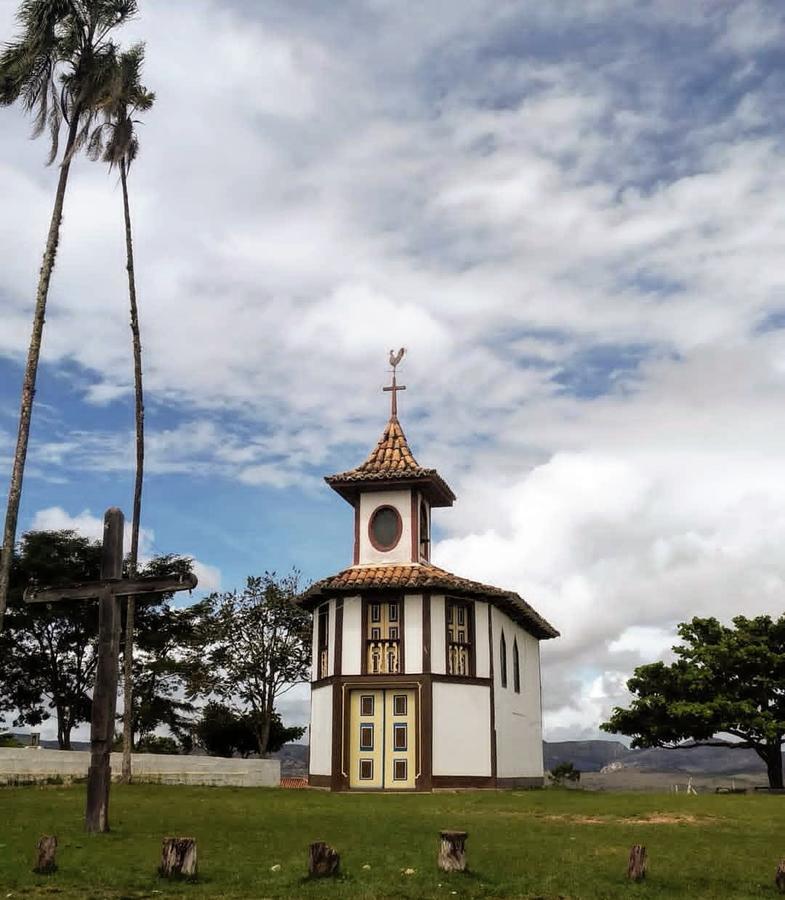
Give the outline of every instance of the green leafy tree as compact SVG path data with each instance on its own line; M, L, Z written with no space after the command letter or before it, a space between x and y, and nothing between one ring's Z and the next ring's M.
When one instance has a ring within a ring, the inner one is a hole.
M88 143L88 154L92 160L102 159L112 169L118 166L122 191L126 245L126 266L128 281L135 393L135 432L136 458L129 567L132 575L137 568L144 466L144 408L142 350L137 299L132 228L128 188L128 172L139 151L139 141L136 133L137 115L152 109L155 97L141 82L145 44L138 43L118 57L106 93L101 102L102 121L95 128ZM126 604L126 619L124 665L124 711L123 780L127 782L131 776L133 689L134 679L133 652L134 644L135 596L128 596Z
M98 107L115 66L117 48L110 36L115 28L134 16L137 10L136 0L22 0L18 10L19 33L0 54L0 107L19 102L33 118L35 138L48 129L50 140L49 164L57 158L62 124L67 126L67 138L61 161L57 189L38 282L32 330L22 388L17 440L13 460L0 554L0 628L2 632L10 581L24 471L49 287L58 247L67 183L73 157L89 138Z
M227 757L231 757L237 754L245 758L258 751L258 737L259 725L252 714L238 712L223 704L211 702L204 707L200 718L194 727L193 732L196 741L209 755ZM302 727L285 727L277 712L273 713L267 749L268 753L275 752L287 743L297 740L306 732Z
M157 596L153 601L148 595L136 611L134 678L130 741L132 748L163 726L180 740L189 732L193 705L184 698L187 673L187 652L193 640L197 619L197 607L189 606L180 608L170 605L171 594ZM162 555L153 558L141 570L142 575L152 577L190 574L192 570L191 558L172 555ZM125 628L126 641L128 632Z
M606 731L631 736L634 748L679 748L710 746L754 750L766 765L770 787L783 788L782 746L785 733L785 615L774 621L769 615L749 619L739 615L733 619L733 627L724 626L713 618L696 618L677 627L683 644L672 648L678 659L669 665L659 662L638 667L627 685L634 698L629 709L615 708L609 720L600 727Z
M163 725L181 740L187 734L190 728L193 705L183 697L188 672L187 652L193 641L197 619L195 607L175 608L167 602L151 604L146 602L137 609L136 642L139 656L134 662L134 680L135 686L132 721L132 739L138 735L141 739ZM143 568L143 574L148 576L183 575L192 572L192 561L188 558L169 555L154 558Z
M16 709L13 726L37 726L55 714L59 749L71 749L70 739L73 728L90 717L91 707L90 695L95 674L98 619L98 603L80 601L64 602L43 606L25 604L22 597L26 585L51 586L94 579L100 576L101 546L71 531L31 532L23 536L19 553L14 557L5 628L0 635L0 692L7 708Z
M138 743L135 752L142 753L172 755L178 755L181 751L180 745L176 739L170 736L162 736L151 734L143 737Z
M23 602L23 590L29 585L54 586L95 579L100 575L101 545L71 531L43 531L26 533L14 560L5 629L0 635L0 709L14 712L13 725L37 726L55 715L60 749L69 749L72 728L90 718L92 689L95 676L98 603L89 601L60 602L47 605L28 605ZM143 603L139 629L141 689L137 709L137 734L149 734L162 724L173 730L186 728L186 716L191 706L181 699L184 685L183 654L194 624L189 609L177 610L168 603L170 595L162 594ZM149 561L142 574L173 575L190 571L191 561L184 557L162 556Z
M293 573L280 579L273 573L247 578L245 590L211 595L198 606L198 629L190 660L189 697L213 697L225 703L236 704L252 718L259 756L265 756L269 750L277 700L294 686L307 678L311 661L311 637L310 616L291 602L300 592L298 572Z

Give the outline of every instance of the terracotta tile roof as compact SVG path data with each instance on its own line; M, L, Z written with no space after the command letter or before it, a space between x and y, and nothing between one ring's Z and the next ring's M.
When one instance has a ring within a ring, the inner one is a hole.
M487 600L500 607L536 637L543 639L557 637L560 633L516 593L466 579L429 564L387 565L358 565L315 583L297 600L298 604L308 607L315 605L324 596L338 593L342 594L370 590L441 590L447 593L473 597Z
M425 468L419 465L412 453L397 416L391 416L378 443L365 461L354 469L326 477L325 481L337 489L342 486L372 482L411 480L424 480L429 482L439 497L446 502L439 505L448 505L455 499L455 495L435 469ZM345 495L345 491L338 491Z

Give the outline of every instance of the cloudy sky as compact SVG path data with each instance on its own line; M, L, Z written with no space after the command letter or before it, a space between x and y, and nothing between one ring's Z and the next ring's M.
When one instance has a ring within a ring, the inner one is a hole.
M387 420L385 357L390 347L407 346L400 417L419 462L438 468L460 496L454 509L439 511L435 561L455 572L520 591L564 636L542 646L546 738L593 737L634 666L668 652L676 623L694 615L780 614L785 593L785 280L784 11L778 2L435 0L429 2L242 0L142 0L142 15L119 36L147 42L146 80L158 99L140 130L143 149L131 177L147 387L148 463L143 521L146 551L193 554L205 588L238 586L246 574L297 566L312 580L348 565L352 542L350 510L320 479L361 461ZM120 196L116 175L82 158L73 166L60 252L51 291L20 528L74 526L94 534L105 506L131 507L133 406ZM8 472L37 273L57 176L19 108L0 109L0 470ZM13 35L16 0L0 0L0 38ZM283 707L290 720L303 719L307 703L301 692Z

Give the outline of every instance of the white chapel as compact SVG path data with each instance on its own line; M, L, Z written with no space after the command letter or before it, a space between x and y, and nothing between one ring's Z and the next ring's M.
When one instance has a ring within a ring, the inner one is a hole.
M431 790L440 788L541 786L543 782L542 728L539 642L559 633L516 593L455 576L430 562L432 512L452 505L456 496L436 470L420 466L412 454L397 416L396 361L393 366L392 414L376 447L360 467L326 478L327 484L354 508L353 565L313 585L297 602L313 612L313 662L311 697L309 784L335 790Z

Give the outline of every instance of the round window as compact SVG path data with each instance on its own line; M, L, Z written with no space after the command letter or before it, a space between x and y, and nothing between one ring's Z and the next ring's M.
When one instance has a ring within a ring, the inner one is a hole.
M402 520L397 510L390 506L381 506L373 512L369 525L369 534L372 544L377 550L386 551L393 549L397 544L400 538L402 530Z

